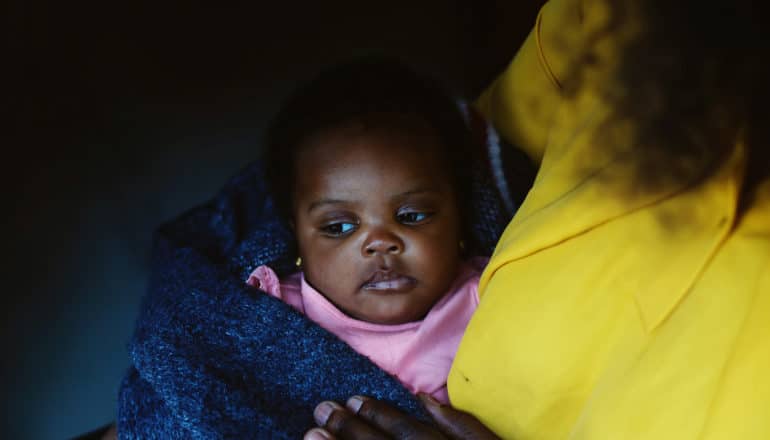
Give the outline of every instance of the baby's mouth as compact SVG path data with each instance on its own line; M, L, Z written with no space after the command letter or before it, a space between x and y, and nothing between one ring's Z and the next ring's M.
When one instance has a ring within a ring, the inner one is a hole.
M376 271L369 279L363 283L362 288L363 290L385 292L404 292L412 289L417 283L417 282L414 278L391 271Z

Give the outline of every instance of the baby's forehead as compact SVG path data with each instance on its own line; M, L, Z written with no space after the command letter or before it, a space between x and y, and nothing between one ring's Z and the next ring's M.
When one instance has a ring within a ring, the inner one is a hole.
M299 168L309 165L323 164L331 161L334 169L344 163L348 167L395 166L408 166L417 164L428 169L437 162L442 162L441 157L445 150L439 138L429 131L388 130L368 127L350 126L340 129L327 131L307 141L297 157Z
M319 123L316 127L308 132L311 136L327 134L333 132L346 132L369 133L373 136L380 134L394 133L408 133L418 135L433 135L439 137L440 127L436 126L434 119L431 115L415 112L394 112L375 111L352 115L347 115L339 119L332 118L324 122Z
M438 156L445 150L444 142L438 131L426 121L415 115L401 114L375 114L364 116L328 126L320 129L308 136L300 143L299 148L300 153L309 151L313 155L321 155L343 150L347 153L369 150L375 151L379 146L386 145L391 149L395 151L401 148L426 151Z
M299 180L307 182L334 179L344 179L348 181L384 179L394 175L407 179L430 183L435 182L437 186L442 186L445 182L451 184L451 173L445 161L441 159L442 147L437 137L428 132L407 132L361 129L353 126L343 130L330 131L308 142L297 157L296 169Z

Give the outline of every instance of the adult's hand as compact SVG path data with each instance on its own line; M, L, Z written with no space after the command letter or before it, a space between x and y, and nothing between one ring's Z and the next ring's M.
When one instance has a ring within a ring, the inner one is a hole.
M344 408L336 402L326 401L321 403L314 409L314 417L319 427L308 431L304 437L305 440L319 440L338 439L343 440L410 439L449 439L478 440L499 439L496 435L470 414L456 410L447 405L442 405L426 394L419 394L420 399L437 424L438 429L423 423L387 404L371 398L360 396L354 396L348 399Z

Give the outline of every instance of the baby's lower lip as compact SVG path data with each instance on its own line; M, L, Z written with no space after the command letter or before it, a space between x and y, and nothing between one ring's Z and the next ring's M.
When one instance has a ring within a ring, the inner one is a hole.
M391 279L374 282L370 282L363 285L363 289L370 291L393 292L401 292L410 290L411 288L415 286L416 282L412 277L400 276Z

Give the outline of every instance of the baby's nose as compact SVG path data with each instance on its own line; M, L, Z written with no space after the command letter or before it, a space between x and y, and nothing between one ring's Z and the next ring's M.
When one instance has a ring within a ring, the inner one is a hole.
M368 236L363 248L363 254L368 256L380 254L400 254L403 250L404 246L402 240L394 234L383 231L376 231Z

